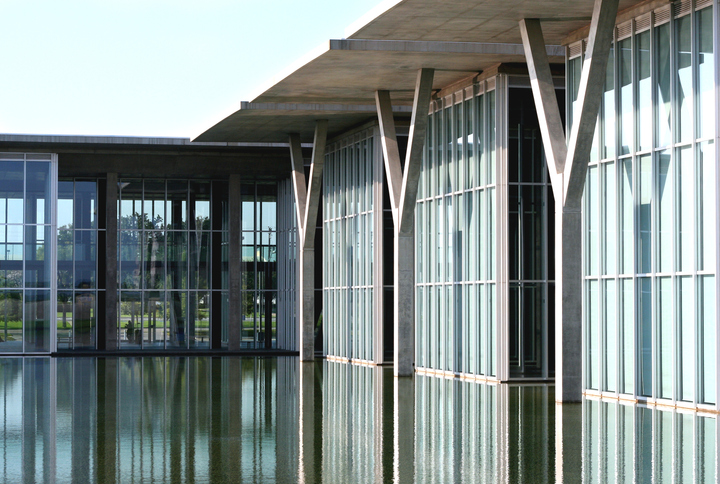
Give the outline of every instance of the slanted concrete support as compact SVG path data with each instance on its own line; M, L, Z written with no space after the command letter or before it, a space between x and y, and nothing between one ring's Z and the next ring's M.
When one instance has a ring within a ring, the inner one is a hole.
M434 69L423 68L418 71L404 172L401 167L400 159L390 97L388 91L376 91L376 99L386 174L394 223L394 370L395 376L411 376L414 372L415 340L415 296L414 257L415 231L414 227L416 202L423 150L427 128L429 106L432 92Z
M582 222L581 205L587 167L597 119L619 0L595 0L587 49L580 81L578 118L574 120L567 145L561 122L540 23L537 19L520 20L520 27L549 170L556 202L555 239L556 249L556 302L555 306L556 360L556 401L561 402L579 402L582 397L582 253L578 248L582 237Z
M294 190L299 247L299 276L298 287L300 292L298 296L299 306L299 323L300 329L299 348L301 361L314 361L315 301L315 282L314 277L315 263L314 242L322 184L322 177L328 124L327 120L318 120L316 126L311 163L309 187L306 183L300 138L295 134L290 135L289 139L292 167L292 178Z

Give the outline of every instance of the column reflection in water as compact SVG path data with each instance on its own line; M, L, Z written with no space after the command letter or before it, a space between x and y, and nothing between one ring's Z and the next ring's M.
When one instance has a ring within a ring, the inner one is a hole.
M296 358L238 358L185 357L179 358L0 358L0 482L560 482L716 482L718 422L715 415L674 411L612 401L587 400L581 404L555 405L553 386L495 385L417 375L413 378L393 378L391 368L357 366L328 362L300 364Z

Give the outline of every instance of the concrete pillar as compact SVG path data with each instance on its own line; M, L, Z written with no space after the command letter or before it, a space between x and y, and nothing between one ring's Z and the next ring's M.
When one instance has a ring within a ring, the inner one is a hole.
M395 233L394 248L394 266L395 286L394 309L394 370L396 376L410 376L414 375L415 349L415 260L415 243L414 230L409 233Z
M315 296L314 291L315 279L314 275L315 269L315 253L314 248L300 248L299 273L299 284L301 301L300 328L300 361L314 361L315 310Z
M582 395L582 253L579 247L582 239L582 196L596 123L599 111L607 64L618 7L618 0L595 0L587 48L580 83L578 97L579 109L566 145L560 120L546 51L542 48L545 44L539 19L524 19L519 21L543 143L556 202L556 299L555 312L556 342L555 349L556 367L555 374L557 402L580 402Z
M105 342L98 342L101 349L112 351L118 349L118 261L118 215L117 211L118 195L118 173L108 173L106 177L106 211L105 215L106 221L105 272L106 276L105 285Z
M388 91L376 91L376 99L386 174L395 229L394 254L394 368L395 376L410 376L414 374L415 351L415 280L414 276L415 264L414 256L415 240L415 209L422 158L427 128L429 105L431 99L434 70L425 68L418 71L404 172L402 172L390 97Z
M232 174L229 178L229 248L228 252L229 266L229 302L228 329L228 351L238 351L241 347L242 325L243 315L240 290L241 282L241 235L240 231L241 205L241 179L239 174Z

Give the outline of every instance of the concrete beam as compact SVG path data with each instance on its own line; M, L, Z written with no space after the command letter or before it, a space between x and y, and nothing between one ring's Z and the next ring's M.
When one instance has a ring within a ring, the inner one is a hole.
M398 228L401 233L409 233L414 231L415 212L418 188L429 115L429 106L431 98L434 73L433 69L425 68L418 71L413 106L406 158L405 169L403 174L402 189L398 211L400 224Z
M618 8L618 0L595 0L589 36L581 76L578 96L579 116L574 122L570 135L564 181L564 205L580 209L590 153L596 124L601 102L607 65Z
M399 210L403 176L399 152L390 96L388 91L376 91L376 101L384 162L394 224L396 228L400 226L398 211Z
M519 24L526 56L533 94L551 181L558 203L562 203L562 197L558 198L558 194L563 194L562 175L567 155L567 148L564 129L556 96L555 89L540 23L538 19L522 19Z

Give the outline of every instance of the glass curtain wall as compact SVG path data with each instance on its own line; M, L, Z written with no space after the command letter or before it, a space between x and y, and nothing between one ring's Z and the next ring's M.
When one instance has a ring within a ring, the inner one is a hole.
M298 263L297 256L298 252L295 208L292 182L289 178L278 183L277 232L278 241L277 246L277 268L278 278L277 311L278 330L277 337L277 348L293 350L298 350L298 334L296 322L297 306L296 290L298 283Z
M277 209L278 187L277 182L267 183L257 183L243 183L241 190L242 204L241 223L242 231L241 240L242 248L241 271L241 307L242 311L241 324L241 347L250 349L259 348L277 348L277 315L278 279L277 258L278 242Z
M210 348L211 334L210 320L221 315L213 314L227 300L226 263L222 263L228 232L227 208L228 182L149 179L120 179L118 200L119 339L121 348ZM221 304L213 304L213 300L220 300ZM212 252L217 252L213 263Z
M372 128L361 132L329 145L326 151L323 181L323 253L323 350L326 355L374 362L379 357L374 352L375 345L382 336L377 330L379 326L376 308L380 307L382 273L375 270L376 252L381 245L376 227L377 220L382 218L382 204L374 190L382 178L382 156L378 151L379 144L377 128Z
M100 229L98 215L98 181L94 179L77 179L58 181L57 244L57 316L57 349L97 348L97 336L98 294L104 290L104 278L98 278L98 246L104 243L104 227Z
M55 246L55 204L57 173L57 157L51 154L0 153L0 352L49 352L53 350L53 330L55 303L52 294L56 287Z
M421 368L493 377L497 375L496 340L497 336L496 257L497 252L496 213L497 202L495 118L495 79L490 79L432 103L426 145L420 174L416 221L416 367Z
M510 284L509 291L509 363L510 377L552 378L554 374L554 307L554 198L551 187L532 92L529 88L510 88L508 99L508 158L507 162L508 184L508 266Z
M585 299L585 389L672 401L689 406L716 403L716 337L716 209L716 86L714 11L711 1L677 2L618 26L608 66L604 96L585 191L584 241ZM580 71L581 57L568 59L570 117L577 97L576 73Z

